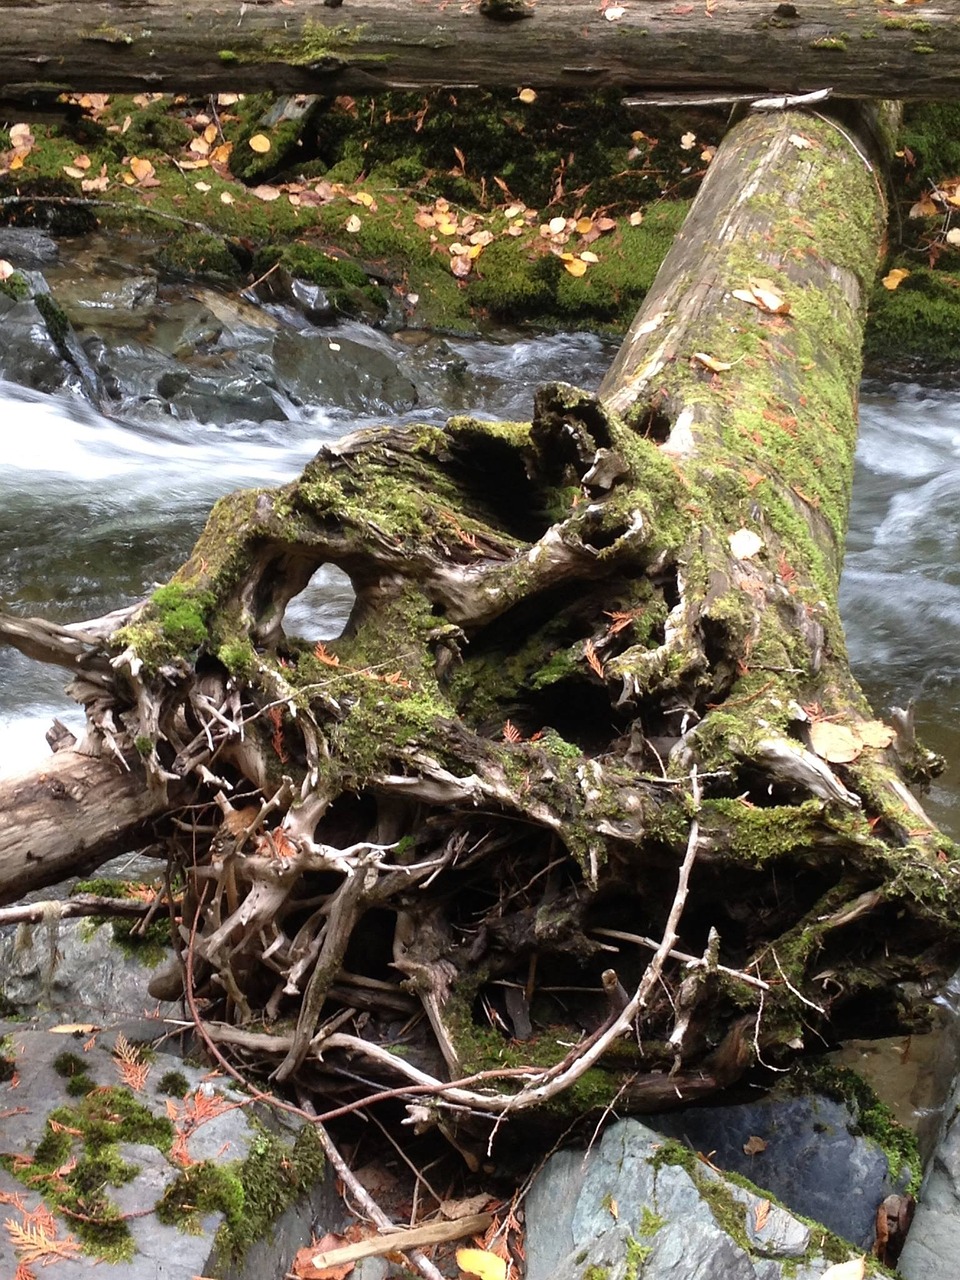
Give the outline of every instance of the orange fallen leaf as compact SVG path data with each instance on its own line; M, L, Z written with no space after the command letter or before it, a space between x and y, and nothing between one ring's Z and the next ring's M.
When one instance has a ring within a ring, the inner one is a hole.
M881 283L887 290L892 291L896 290L902 281L910 276L910 270L903 268L893 268L882 278Z

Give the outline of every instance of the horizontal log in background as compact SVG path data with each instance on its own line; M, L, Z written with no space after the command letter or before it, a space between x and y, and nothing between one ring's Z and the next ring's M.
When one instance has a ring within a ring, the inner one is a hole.
M807 0L778 4L773 0L527 0L281 0L227 4L219 0L81 0L0 0L0 101L36 101L56 91L203 93L228 90L366 94L387 88L551 86L577 92L610 87L656 96L664 91L790 93L827 88L844 97L949 99L960 89L960 0L882 7L874 0Z

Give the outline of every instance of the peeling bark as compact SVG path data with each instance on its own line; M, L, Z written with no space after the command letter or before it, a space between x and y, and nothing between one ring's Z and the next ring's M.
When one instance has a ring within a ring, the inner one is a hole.
M687 222L597 397L559 383L539 389L531 423L486 423L456 416L443 427L380 428L323 448L294 484L224 498L176 578L83 660L100 677L76 689L91 709L91 734L122 750L135 742L154 792L189 781L197 790L190 839L168 844L187 881L180 932L185 960L169 978L216 1019L215 1039L240 1056L274 1060L276 1077L350 1108L384 1096L405 1098L411 1124L437 1124L473 1160L495 1117L556 1106L654 1109L723 1089L759 1061L784 1063L800 1046L918 1024L925 1001L902 980L929 983L955 966L958 944L956 854L907 789L902 759L917 757L911 733L877 725L848 670L836 594L852 475L864 302L880 252L885 200L866 142L852 143L849 124L797 113L744 119L722 143ZM284 635L284 606L326 562L349 574L357 600L343 637L326 645ZM426 1015L408 1060L393 1052L397 999L416 999ZM281 1017L295 1030L275 1038L228 1025ZM857 747L846 755L824 746L824 726L843 726ZM343 1029L363 1007L363 1028Z

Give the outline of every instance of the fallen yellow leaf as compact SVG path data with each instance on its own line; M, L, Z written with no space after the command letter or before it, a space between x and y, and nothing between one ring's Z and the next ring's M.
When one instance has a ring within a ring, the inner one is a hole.
M703 352L695 352L692 359L706 368L715 373L725 372L733 368L732 363L718 360Z
M586 274L589 265L580 258L574 258L564 262L564 267L567 272L575 277L581 277Z
M248 141L249 147L255 152L259 154L267 154L271 149L271 144L270 139L263 134L255 134L250 137Z
M857 731L864 745L873 748L884 748L892 744L896 736L895 729L878 720L871 720L858 725Z
M897 289L902 281L907 278L911 274L909 270L904 268L893 268L881 281L882 285L889 291L893 291Z
M476 1276L481 1280L506 1280L507 1270L507 1265L504 1259L486 1250L473 1248L461 1248L456 1251L456 1260L461 1271Z
M825 720L813 721L810 727L810 740L815 753L830 763L848 763L856 759L861 754L863 743L858 734L848 727Z

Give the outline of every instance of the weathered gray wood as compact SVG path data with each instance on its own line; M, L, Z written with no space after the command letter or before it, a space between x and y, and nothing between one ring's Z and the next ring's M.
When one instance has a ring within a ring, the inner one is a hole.
M63 89L109 92L156 90L195 93L234 89L320 93L375 92L386 87L479 86L555 86L574 91L614 86L633 92L669 89L788 92L832 87L839 96L949 99L960 88L960 0L945 0L916 9L880 10L872 0L855 0L839 8L832 0L807 0L796 7L767 0L699 0L696 4L654 0L629 0L604 6L596 0L492 0L486 9L519 8L525 17L511 21L492 18L473 0L351 0L332 8L305 0L227 5L216 0L136 0L132 2L42 0L0 4L0 99L26 101Z
M69 876L87 872L116 855L140 846L149 838L150 821L170 808L170 800L160 788L148 789L140 762L132 761L130 772L123 772L115 759L85 756L72 751L60 751L41 767L18 777L0 779L0 905L15 901L24 893L58 883Z

